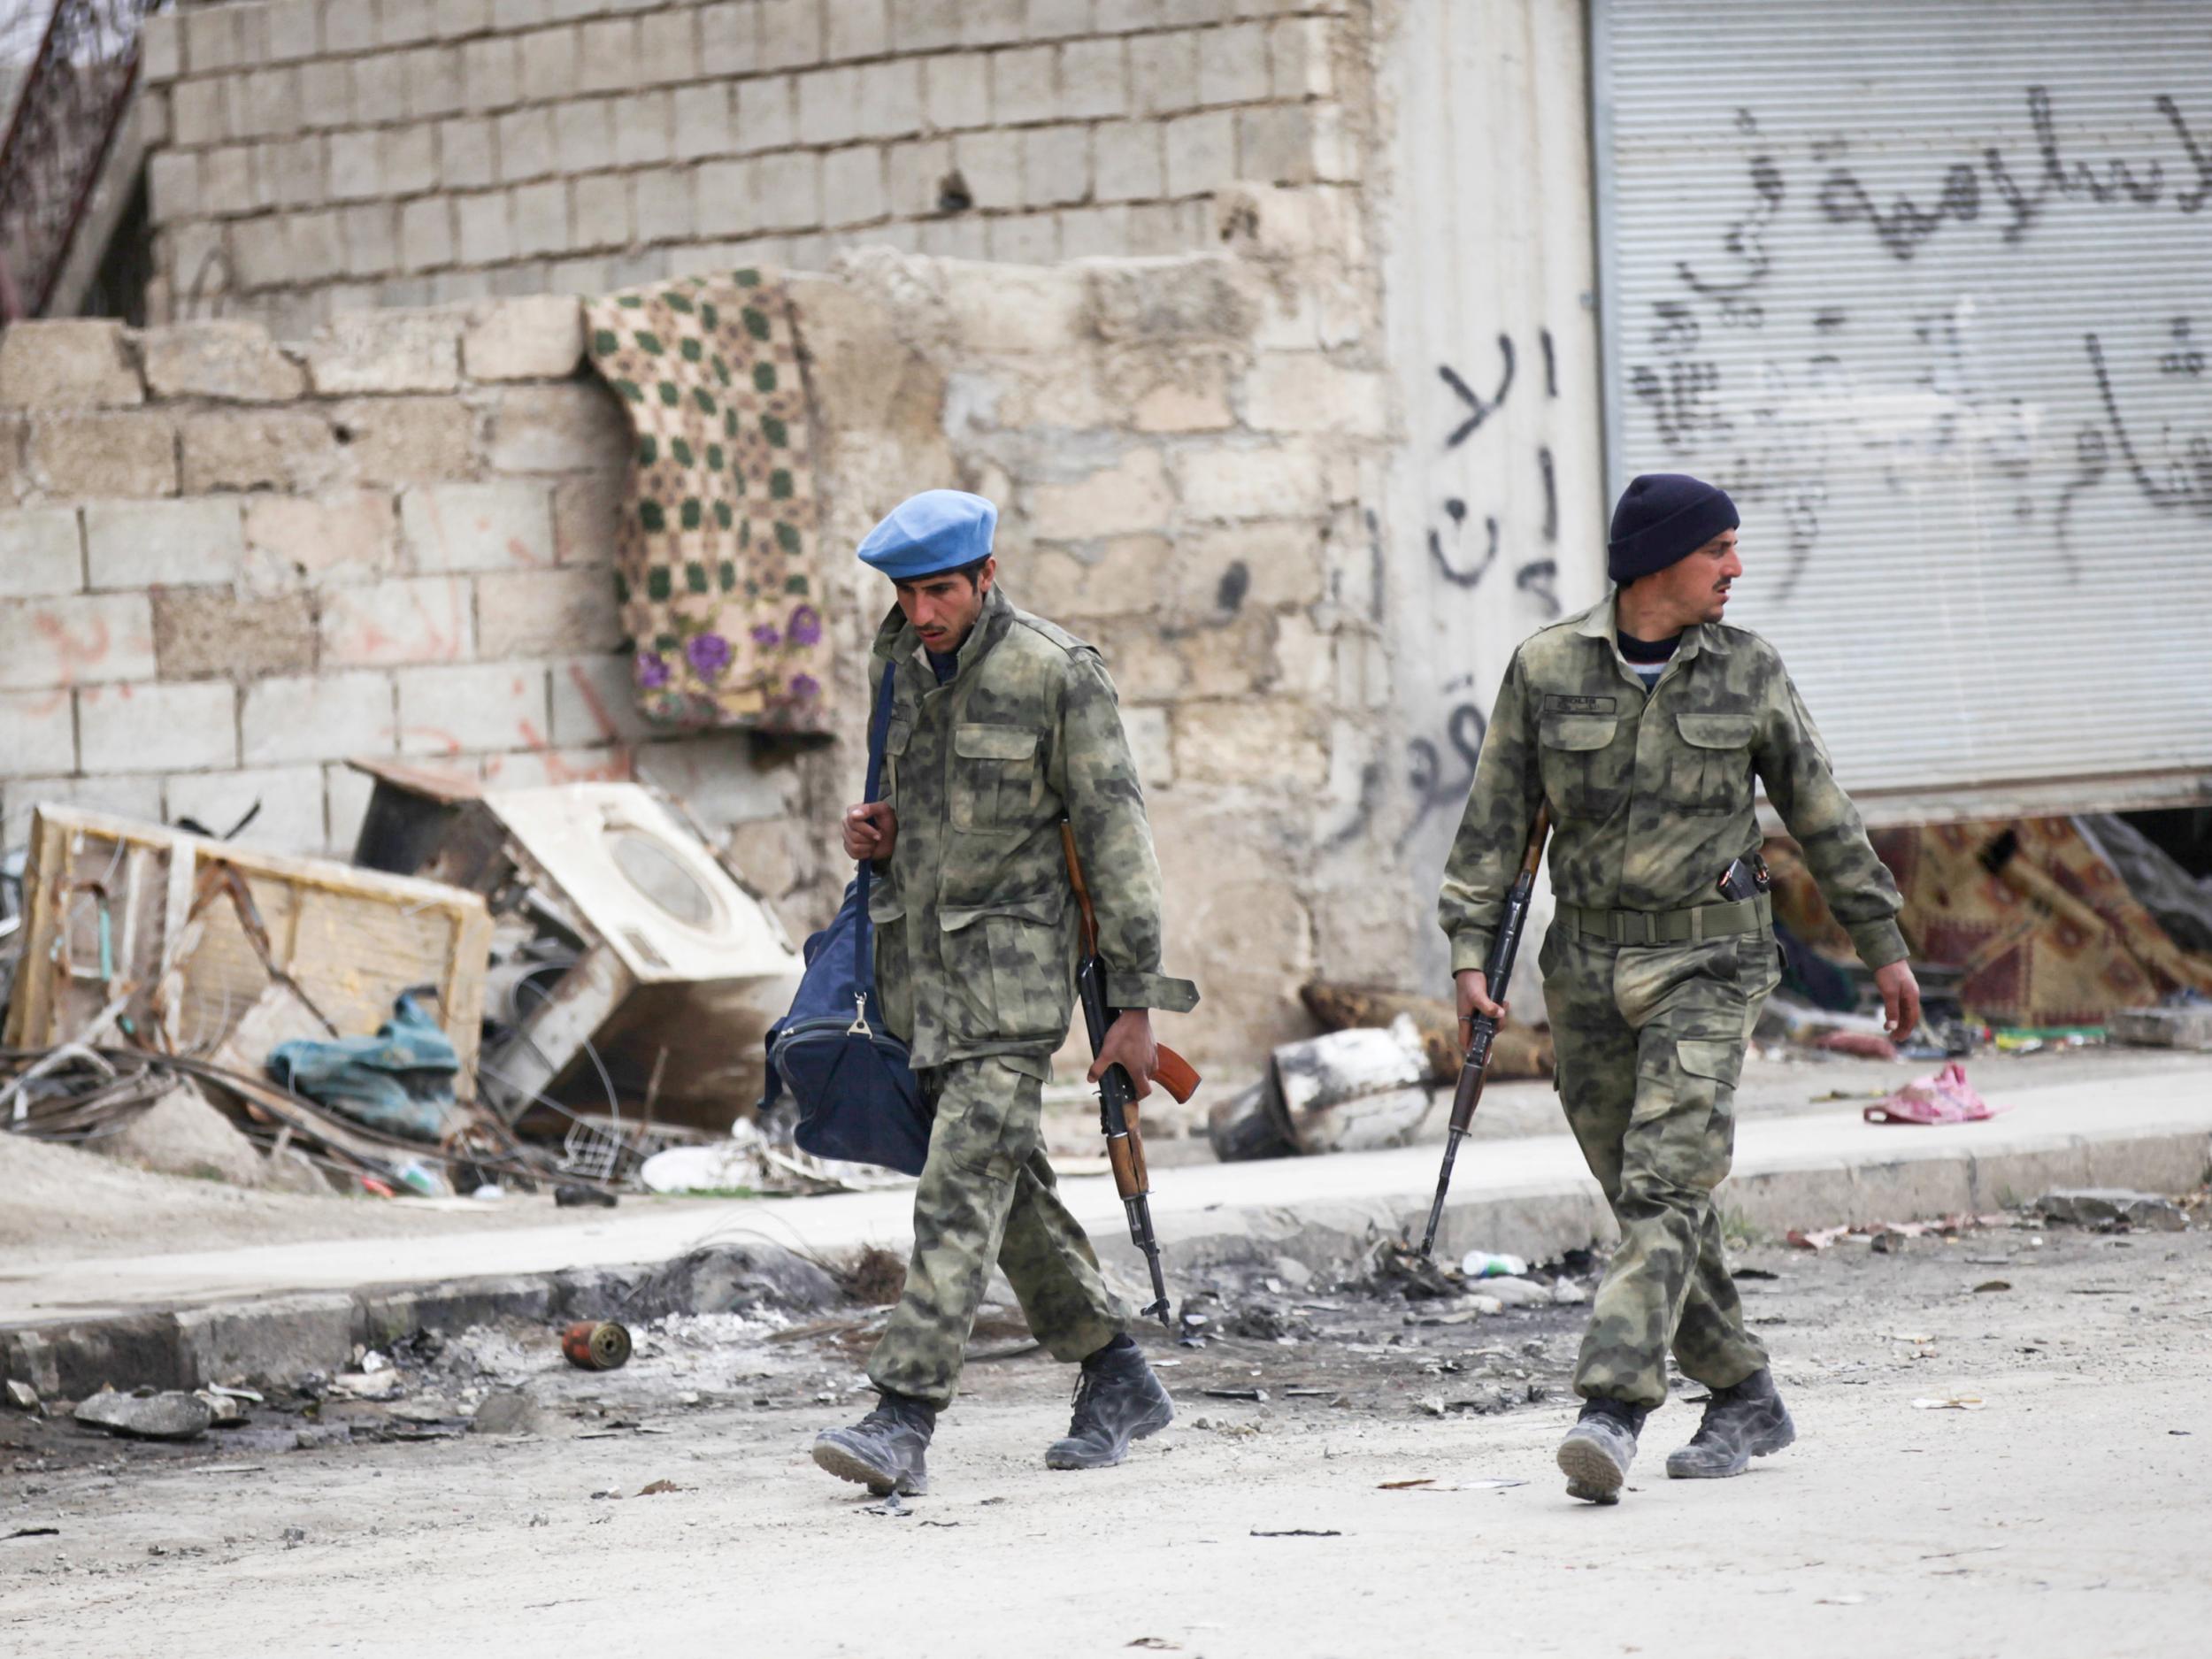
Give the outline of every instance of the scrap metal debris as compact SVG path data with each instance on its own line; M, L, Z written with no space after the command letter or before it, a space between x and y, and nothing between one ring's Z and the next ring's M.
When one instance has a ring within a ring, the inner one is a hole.
M1217 1159L1226 1162L1407 1145L1428 1115L1436 1088L1455 1079L1465 1055L1451 1009L1440 1000L1376 988L1315 981L1302 987L1301 996L1325 1034L1278 1047L1262 1081L1217 1103L1209 1112L1206 1131ZM1491 1064L1493 1078L1548 1077L1553 1064L1550 1033L1509 1025L1499 1033Z
M2187 1210L2166 1197L2145 1192L2112 1188L2054 1189L2035 1201L2031 1207L2048 1223L2069 1224L2107 1232L2131 1230L2176 1232L2189 1228Z
M562 1335L562 1352L569 1363L579 1369L601 1371L618 1369L628 1363L633 1351L633 1339L626 1326L614 1321L584 1321L570 1324Z
M1429 1080L1440 1083L1455 1080L1466 1058L1460 1025L1451 1006L1441 999L1382 988L1315 980L1300 987L1301 1001L1326 1032L1361 1027L1389 1027L1400 1018L1411 1018L1430 1063ZM1553 1042L1548 1028L1526 1026L1510 1020L1502 1026L1494 1042L1487 1074L1494 1080L1548 1078L1554 1071Z
M673 1194L690 1193L729 1196L824 1194L913 1186L914 1178L875 1166L817 1157L789 1145L779 1144L749 1119L741 1119L732 1125L727 1138L710 1144L677 1147L653 1156L638 1169L637 1179L649 1191Z
M410 986L430 986L467 1075L474 1062L489 918L480 897L448 886L359 870L340 862L265 853L163 826L50 803L34 809L25 872L21 964L4 1033L10 1048L42 1052L66 1042L104 1048L113 1040L172 1052L211 1053L269 986L284 987L314 1018L313 1036L372 1029Z
M1977 1215L1953 1215L1925 1222L1914 1221L1841 1225L1816 1230L1789 1229L1784 1238L1791 1248L1818 1252L1847 1240L1861 1240L1886 1254L1901 1240L1933 1235L1948 1239L1972 1230L2011 1225L2013 1217L2002 1213Z
M12 995L0 1060L0 1130L79 1144L106 1142L187 1085L279 1162L304 1162L340 1189L382 1195L527 1193L557 1185L603 1203L655 1153L694 1145L739 1119L757 1092L759 1030L784 1006L799 964L779 921L673 803L632 784L488 794L411 768L381 766L356 864L267 854L180 829L51 805L33 811L28 851L0 883L0 931ZM863 1179L768 1145L752 1151L743 1187L773 1192L844 1190Z
M117 1047L67 1053L0 1048L0 1078L12 1079L12 1113L0 1113L0 1130L80 1144L117 1134L182 1081L190 1082L241 1131L275 1156L296 1150L344 1185L391 1193L411 1185L403 1173L412 1164L428 1164L455 1174L495 1172L525 1185L551 1175L549 1160L541 1151L526 1146L488 1113L471 1109L439 1145L428 1145L350 1120L266 1079L189 1055Z
M534 1108L585 1107L603 1100L618 1120L623 1100L652 1104L647 1117L710 1132L726 1129L760 1091L764 1031L787 1008L803 966L775 914L723 863L673 803L632 782L486 793L476 808L499 826L498 852L472 872L472 887L491 897L495 913L529 919L529 943L567 958L563 972L516 983L515 1021L485 1056L486 1083L511 1122Z
M2108 1029L2112 1041L2133 1046L2212 1051L2212 999L2194 992L2181 992L2163 1005L2116 1010L2108 1018Z

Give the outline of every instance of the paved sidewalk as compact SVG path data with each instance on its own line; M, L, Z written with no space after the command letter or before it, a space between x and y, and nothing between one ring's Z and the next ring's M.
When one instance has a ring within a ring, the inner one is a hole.
M1723 1205L1766 1231L1993 1209L2057 1185L2131 1186L2180 1191L2202 1180L2212 1149L2212 1064L2112 1083L2090 1078L2010 1089L2013 1109L1992 1122L1930 1129L1866 1125L1855 1108L1749 1120L1740 1125L1735 1175L1722 1192ZM909 1190L813 1198L672 1203L629 1199L620 1210L557 1225L406 1239L349 1240L59 1262L0 1279L0 1329L253 1299L300 1291L342 1291L664 1261L705 1243L759 1240L821 1255L871 1241L902 1251L909 1240ZM1437 1150L1421 1146L1393 1151L1160 1171L1153 1209L1171 1273L1257 1251L1327 1263L1371 1236L1418 1226L1435 1184ZM1610 1235L1610 1221L1569 1136L1550 1134L1471 1142L1460 1159L1441 1245L1454 1251L1480 1245L1539 1256ZM1135 1269L1110 1179L1069 1178L1064 1194L1110 1261Z

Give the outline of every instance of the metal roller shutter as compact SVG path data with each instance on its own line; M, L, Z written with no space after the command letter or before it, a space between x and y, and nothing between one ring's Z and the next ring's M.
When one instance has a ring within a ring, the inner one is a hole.
M1609 480L1678 470L1721 481L1743 508L1746 575L1729 615L1780 646L1848 786L1889 819L2203 798L2212 787L2212 8L2200 4L1965 4L1959 0L1593 0L1593 57Z

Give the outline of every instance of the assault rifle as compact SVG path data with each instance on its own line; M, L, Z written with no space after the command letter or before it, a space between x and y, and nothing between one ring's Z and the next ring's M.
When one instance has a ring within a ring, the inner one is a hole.
M1141 1311L1171 1325L1160 1252L1148 1209L1149 1187L1139 1125L1139 1113L1133 1082L1122 1066L1114 1064L1100 1079L1101 1122L1117 1189L1124 1203L1132 1239L1146 1260L1156 1300ZM1096 921L1071 826L1063 823L1062 834L1066 861L1081 920L1077 990L1094 1059L1102 1049L1108 1031L1119 1012L1106 1001L1105 968L1098 954ZM1161 1044L1153 1079L1179 1102L1187 1102L1201 1079L1185 1059Z
M1493 1016L1476 1014L1469 1023L1465 1056L1457 1083L1437 1187L1420 1248L1424 1258L1431 1255L1450 1184L1458 1146L1469 1131L1479 1103L1499 1022ZM1527 841L1520 869L1506 898L1503 911L1485 965L1487 995L1493 1002L1502 1004L1527 917L1536 874L1551 826L1548 803L1540 805Z

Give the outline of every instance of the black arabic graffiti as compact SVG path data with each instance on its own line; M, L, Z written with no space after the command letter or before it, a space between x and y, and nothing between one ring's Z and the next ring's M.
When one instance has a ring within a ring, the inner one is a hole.
M1678 279L1694 294L1717 304L1724 321L1756 328L1763 319L1763 309L1748 296L1771 274L1773 260L1763 234L1780 211L1786 193L1782 172L1770 155L1758 154L1750 158L1750 173L1755 198L1752 207L1729 227L1723 239L1723 250L1740 263L1741 273L1732 281L1701 276L1686 259L1677 262Z
M1663 449L1726 481L1740 500L1778 511L1788 552L1778 596L1787 598L1805 572L1820 534L1832 462L1870 459L1891 491L1909 492L1955 466L2004 480L2010 515L2025 523L2048 510L2056 554L2071 578L2081 573L2073 544L2078 510L2106 481L2124 478L2153 510L2212 520L2212 432L2177 431L2125 393L2136 373L2170 388L2203 385L2208 358L2186 316L2170 319L2170 339L2139 366L2107 361L2109 331L2083 335L2098 411L2073 432L2069 466L2038 479L2039 403L1993 389L1969 335L1973 312L1955 305L1910 315L1913 369L1904 377L1870 359L1860 383L1851 313L1825 295L1809 296L1802 318L1820 345L1802 358L1782 353L1744 367L1707 348L1717 328L1762 328L1778 303L1770 230L1786 204L1805 196L1749 111L1737 111L1735 127L1746 139L1746 200L1711 254L1677 262L1677 292L1652 303L1644 360L1624 365L1629 394ZM2024 88L2028 143L1977 145L1938 163L1932 186L1917 194L1870 188L1849 157L1853 138L1832 134L1810 145L1814 204L1829 225L1867 227L1883 250L1906 263L1948 227L1989 226L2003 245L2020 245L2049 214L2067 207L2197 215L2212 198L2212 154L2170 93L2149 98L2159 121L2138 125L2129 156L2088 155L2094 139L2062 130L2060 104L2047 86ZM2161 123L2180 151L2157 155Z
M1408 777L1417 808L1401 839L1401 848L1409 842L1431 813L1462 803L1471 785L1487 725L1482 709L1461 696L1443 719L1440 734L1413 737L1408 746ZM1470 526L1475 518L1466 498L1454 494L1441 502L1444 523L1426 529L1425 544L1432 565L1451 588L1468 592L1478 588L1499 565L1507 538L1496 515L1480 517L1480 551L1474 551ZM1444 437L1443 451L1458 451L1511 399L1520 357L1512 336L1502 332L1495 339L1500 365L1495 388L1486 397L1452 364L1439 365L1438 374L1465 408ZM1534 599L1546 620L1561 616L1556 557L1547 555L1521 560L1512 567L1514 589ZM1561 533L1556 463L1549 445L1539 444L1534 457L1543 495L1543 511L1537 534L1547 547L1555 546ZM1558 355L1552 333L1547 328L1537 331L1546 400L1559 396ZM1464 675L1442 687L1447 696L1463 694L1473 679ZM1447 751L1458 757L1461 766L1448 771Z
M1440 746L1429 737L1416 737L1409 742L1409 782L1418 810L1400 837L1399 849L1403 849L1430 813L1440 808L1456 808L1464 803L1471 786L1487 727L1482 710L1471 702L1460 702L1446 717L1444 738L1463 764L1457 774L1447 774Z
M1470 590L1479 586L1499 557L1502 534L1498 518L1490 514L1482 518L1483 546L1479 557L1471 557L1459 547L1471 516L1467 502L1461 496L1447 496L1441 506L1449 526L1431 526L1425 533L1425 545L1435 569L1453 586ZM1509 400L1515 383L1517 354L1512 336L1501 333L1496 342L1502 366L1495 391L1486 399L1449 364L1439 365L1439 376L1467 406L1467 414L1445 435L1445 449L1458 449ZM1555 463L1549 446L1540 446L1536 457L1545 503L1540 534L1547 544L1556 543L1559 526ZM1547 607L1547 617L1556 618L1560 609L1546 570L1555 574L1555 562L1538 559L1517 567L1515 584L1519 590L1536 594ZM1538 331L1548 400L1558 396L1556 351L1549 329Z
M2212 439L2200 433L2189 435L2185 457L2170 455L2165 466L2165 480L2162 483L2143 459L2120 407L2100 337L2094 332L2085 336L2085 345L2113 440L2141 495L2154 507L2163 511L2182 510L2198 517L2212 518Z
M1469 588L1478 587L1498 556L1501 531L1495 516L1485 518L1486 549L1479 562L1471 568L1455 565L1445 549L1441 534L1432 526L1427 533L1427 547L1432 562L1445 579L1455 586ZM1466 523L1468 511L1465 501L1453 496L1444 501L1444 511L1451 522L1455 541Z
M1439 365L1439 376L1468 405L1469 414L1445 439L1446 449L1456 448L1476 432L1486 419L1504 403L1510 392L1516 371L1516 353L1510 336L1501 334L1496 342L1503 365L1496 391L1486 400L1475 392L1449 364Z
M2124 410L2101 337L2093 331L2084 335L2084 347L2102 411L2102 420L2085 423L2075 433L2075 470L2058 494L2054 511L2055 546L2070 578L2078 580L2081 569L2071 542L2073 513L2078 497L2110 478L2115 453L2143 500L2156 511L2183 511L2195 518L2212 519L2212 437L2203 433L2190 434L2180 453L2175 453L2170 428L2165 430L2165 455L2155 462L2145 453ZM2202 373L2202 357L2189 345L2191 320L2174 319L2170 328L2177 348L2159 357L2159 374L2193 379Z
M1885 210L1850 167L1832 168L1819 189L1818 204L1830 223L1868 225L1884 248L1900 261L1909 261L1948 222L1964 225L1978 221L1985 209L1983 179L2005 219L2001 234L2006 243L2020 242L2054 200L2154 208L2169 199L2181 214L2196 214L2212 196L2212 159L2171 95L2160 93L2152 99L2186 154L2195 187L2175 186L2170 196L2165 165L2156 157L2134 165L2116 157L2106 161L2101 171L2086 160L2068 161L2047 87L2026 88L2027 110L2040 165L2031 189L2022 185L1998 144L1986 146L1977 158L1947 163L1933 202L1925 204L1901 191Z

